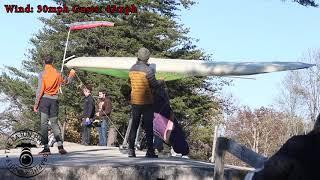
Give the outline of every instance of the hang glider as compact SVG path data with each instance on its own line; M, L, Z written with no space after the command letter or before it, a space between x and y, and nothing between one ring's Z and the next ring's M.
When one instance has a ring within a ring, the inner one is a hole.
M299 62L217 62L198 60L169 59L150 58L149 61L150 66L155 69L157 78L164 77L166 81L174 80L192 76L240 76L276 72L309 68L315 65ZM66 63L66 67L80 69L86 71L109 75L120 78L127 79L131 66L136 63L137 59L136 57L78 57L80 58L75 58Z

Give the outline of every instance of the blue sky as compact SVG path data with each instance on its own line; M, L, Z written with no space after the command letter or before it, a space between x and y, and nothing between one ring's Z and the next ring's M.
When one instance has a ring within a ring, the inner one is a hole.
M189 10L181 13L181 20L186 26L190 28L190 35L195 38L199 39L198 46L208 53L212 53L215 61L297 61L309 49L319 48L320 44L320 37L317 35L320 31L320 23L318 23L320 16L320 8L308 8L289 1L284 2L280 0L250 0L232 1L202 0ZM245 80L234 79L234 86L225 89L230 92L238 99L240 105L247 105L254 108L271 105L275 102L275 98L279 93L279 86L286 72L278 72L275 73L252 76L258 80Z
M215 61L297 61L309 49L318 48L320 40L319 31L320 33L320 8L307 8L288 1L284 2L280 0L250 0L232 1L202 0L189 10L182 10L180 20L186 27L190 28L190 36L199 40L196 44L208 54L213 54ZM30 46L29 41L33 34L38 32L42 25L37 18L41 16L48 16L48 14L41 13L19 14L9 14L5 13L4 4L19 4L23 5L30 4L35 7L39 4L48 5L52 3L51 1L21 0L10 1L5 0L0 2L0 20L2 24L0 31L0 47L1 51L0 58L0 65L7 65L20 66L22 60L26 58L24 54ZM231 92L238 100L241 105L247 105L254 108L257 107L271 105L279 92L278 87L285 73L274 73L254 76L258 80L244 80L234 79L234 86L225 89L226 92Z
M42 23L36 18L44 16L48 18L49 14L39 13L35 13L37 12L26 14L28 13L18 13L12 14L6 13L4 5L11 4L25 5L29 4L34 7L35 7L34 12L38 4L49 4L53 3L48 0L43 1L27 0L5 0L0 2L0 22L2 23L2 27L0 30L0 35L1 39L0 44L1 53L0 58L0 65L5 65L20 66L22 60L26 58L24 54L27 53L27 49L31 46L30 45L29 41L33 34L37 33L40 28L41 28Z

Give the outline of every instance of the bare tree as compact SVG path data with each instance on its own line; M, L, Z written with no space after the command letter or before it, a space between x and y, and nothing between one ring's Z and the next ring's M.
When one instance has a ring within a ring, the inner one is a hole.
M289 72L285 78L282 83L282 91L278 99L278 103L283 110L291 114L293 117L299 115L314 122L319 112L320 104L320 65L319 67L320 59L320 50L310 50L301 60L304 62L312 63L317 65L315 67L303 70Z
M244 107L239 109L237 113L230 117L226 122L226 135L240 143L245 145L250 148L256 152L265 156L269 156L279 149L280 146L291 136L303 133L303 129L304 125L302 120L297 117L296 116L294 120L288 113L275 111L274 109L262 107L258 109L252 110L248 107ZM230 163L240 165L244 165L233 158ZM295 126L288 125L294 122Z
M301 5L305 6L318 7L319 5L317 1L313 0L292 0L293 2L298 3ZM286 0L281 0L284 1L288 1Z

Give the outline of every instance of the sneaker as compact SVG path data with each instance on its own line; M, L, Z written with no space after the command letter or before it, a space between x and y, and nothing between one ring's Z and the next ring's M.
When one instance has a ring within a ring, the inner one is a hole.
M145 156L147 158L158 158L158 155L155 154L154 150L148 150Z
M58 146L59 153L62 155L67 153L67 151L62 147L64 146Z
M128 152L128 157L136 157L135 150L133 149L129 149Z
M51 155L50 149L48 148L44 148L41 152L37 153L40 155Z

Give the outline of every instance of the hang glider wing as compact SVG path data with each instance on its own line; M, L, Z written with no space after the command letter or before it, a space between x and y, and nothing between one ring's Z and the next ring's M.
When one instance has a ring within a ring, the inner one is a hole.
M239 76L250 75L282 71L302 69L308 68L314 66L314 64L310 64L299 62L217 62L197 60L170 59L150 58L149 62L151 67L155 68L157 77L164 77L168 81L193 76ZM129 71L132 65L136 63L136 57L81 57L70 60L66 65L68 68L77 68L86 71L94 72L102 74L106 74L112 76L127 79Z

